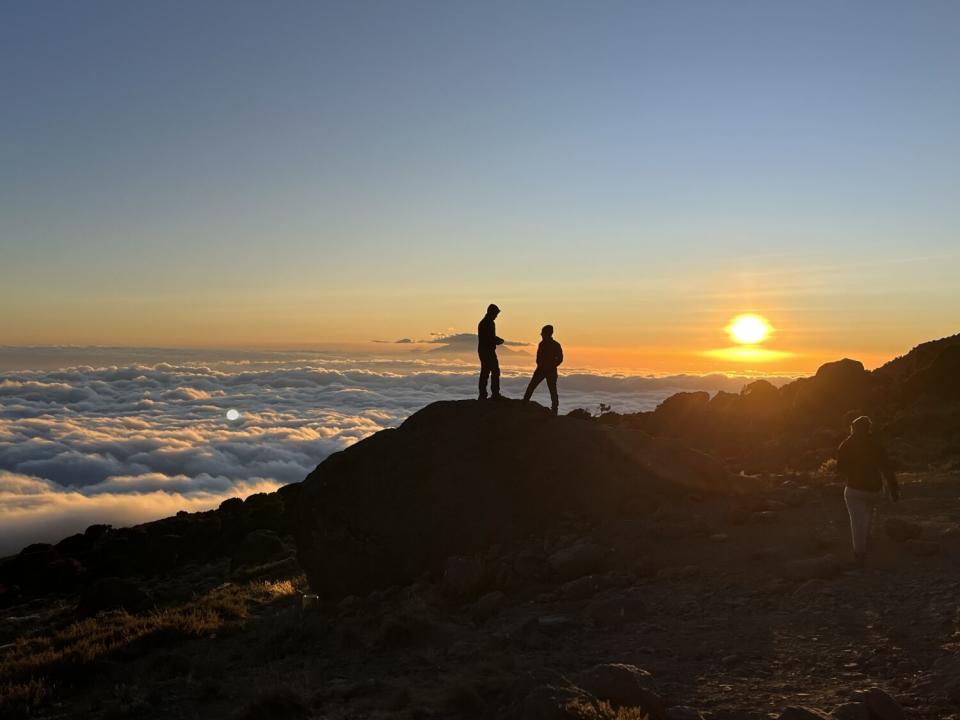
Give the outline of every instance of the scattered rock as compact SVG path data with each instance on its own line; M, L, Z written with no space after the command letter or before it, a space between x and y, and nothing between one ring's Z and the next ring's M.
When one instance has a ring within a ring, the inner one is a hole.
M801 597L805 597L831 592L831 585L825 580L821 578L812 578L802 583L796 590L794 594Z
M549 556L548 563L555 573L563 579L572 579L598 572L602 568L605 552L599 545L587 542L582 542L557 551Z
M950 526L942 530L940 534L940 538L944 540L949 540L951 541L960 538L960 527L956 526Z
M903 720L904 716L904 712L901 706L895 699L882 689L878 687L872 687L860 694L863 697L857 697L865 703L876 720Z
M480 592L484 585L485 575L485 569L483 561L476 557L453 556L448 558L445 564L443 579L443 586L450 593L460 597L474 597Z
M633 665L616 663L598 665L577 676L578 685L599 699L606 701L615 706L639 707L650 716L651 720L665 720L666 716L665 708L655 688L652 675L648 672Z
M646 615L646 607L639 590L610 590L599 594L590 601L585 610L585 614L588 619L601 626L613 626L638 621Z
M766 499L763 503L763 507L765 511L776 512L781 512L788 509L789 506L784 502L772 499Z
M572 616L563 614L550 614L541 616L537 620L537 627L542 631L548 634L558 634L566 632L577 626L576 620Z
M830 714L831 720L871 720L871 714L868 706L863 702L848 702L834 708Z
M602 588L601 578L595 575L588 575L563 584L560 588L560 597L567 600L579 600L592 597L598 593Z
M674 706L666 709L666 720L703 720L702 714L695 708L687 706Z
M282 559L292 554L293 550L274 531L261 529L247 534L231 556L231 570L243 567L261 565Z
M885 531L888 537L895 542L902 543L908 540L920 538L923 534L922 527L918 524L896 517L886 518L884 525Z
M103 578L87 585L83 590L77 608L77 614L82 617L91 617L102 611L123 609L133 613L147 608L153 603L150 597L136 582L119 578Z
M926 557L935 555L940 552L940 545L935 541L910 538L904 542L904 549L912 555L920 557Z
M523 720L579 720L583 719L583 713L577 711L579 707L591 705L596 699L582 689L572 685L544 685L534 689L528 694L523 703L522 714Z
M785 709L779 716L779 720L830 720L829 716L817 709L800 706L792 706Z
M795 580L824 579L831 579L837 576L842 570L842 563L834 556L830 554L815 558L806 558L788 561L783 564L782 571L784 576Z
M500 591L494 591L481 596L474 607L474 616L478 619L482 620L493 616L500 612L504 605L506 600L506 595Z
M694 565L689 565L685 566L671 566L663 568L656 573L656 577L662 579L679 579L695 577L699 574L700 570L698 566Z

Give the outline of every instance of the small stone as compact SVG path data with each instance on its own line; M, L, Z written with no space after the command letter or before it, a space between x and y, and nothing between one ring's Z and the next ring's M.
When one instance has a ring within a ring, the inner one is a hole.
M587 606L585 613L586 617L598 625L605 626L613 626L637 621L646 616L646 607L639 591L622 590L610 590L602 593L593 598Z
M574 709L580 706L590 706L595 699L586 692L574 685L543 685L530 692L524 700L522 714L523 720L573 720L582 716Z
M605 554L604 550L598 545L592 543L582 542L557 551L549 556L548 563L555 573L563 579L570 580L597 572L601 570Z
M560 614L553 614L549 615L540 616L537 621L538 628L543 632L550 634L559 634L568 631L577 625L574 618L568 615Z
M902 543L910 539L917 539L921 537L923 532L921 526L915 523L896 517L886 518L884 526L885 531L888 537L893 541Z
M443 585L446 590L455 595L462 597L475 597L481 590L485 581L484 564L479 558L462 556L451 556L446 561L443 578Z
M643 712L654 718L661 718L665 716L665 710L662 701L655 689L652 676L649 672L630 664L611 663L598 665L583 673L577 679L578 685L599 699L606 701L617 707L623 706L640 708Z
M920 557L927 557L939 554L940 550L940 546L937 542L928 540L916 539L911 538L904 541L904 549L912 555Z
M671 566L663 568L656 573L656 577L662 579L679 579L695 577L699 574L700 570L698 566L694 565L689 565L685 566Z
M500 591L494 591L481 596L474 607L474 614L477 619L485 619L493 616L500 612L505 603L506 597L504 593Z
M832 720L871 720L871 716L869 708L864 702L849 702L838 706L832 710L830 716Z
M121 578L109 577L101 579L89 584L83 589L77 608L77 614L81 617L91 617L102 611L124 609L131 613L143 610L152 605L152 600L149 594L136 582Z
M800 706L792 706L785 709L779 716L779 720L830 720L829 716L817 709Z
M563 584L560 588L560 592L561 598L568 600L580 600L592 597L598 593L602 588L601 579L595 575L587 575Z
M821 557L799 559L785 562L782 567L783 575L796 580L807 580L815 578L824 579L831 579L837 576L842 569L839 561L832 555L828 554Z
M904 716L904 711L898 702L886 692L878 687L871 687L863 693L863 700L868 707L871 713L879 720L903 720Z
M812 578L802 583L796 590L794 594L798 596L809 596L822 594L831 592L831 588L828 582L821 578Z
M955 526L951 526L946 528L941 531L940 535L941 539L948 540L952 541L960 538L960 527Z
M703 720L703 717L699 710L688 706L674 706L667 709L666 714L667 720Z

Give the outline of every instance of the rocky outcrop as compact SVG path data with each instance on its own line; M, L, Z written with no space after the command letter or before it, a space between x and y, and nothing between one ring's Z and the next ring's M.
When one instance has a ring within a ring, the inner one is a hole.
M694 493L728 493L736 491L726 471L712 459L667 440L656 440L640 432L569 417L553 417L541 406L513 401L494 402L454 401L434 403L414 414L397 429L382 431L327 459L300 485L281 489L298 545L298 558L314 589L329 597L364 593L378 588L410 582L426 573L453 575L446 562L450 556L469 556L487 547L545 531L570 512L597 520L627 515L642 517L666 497ZM598 563L596 550L580 548L569 557L553 558L556 565L585 572Z
M0 560L0 608L27 598L48 593L69 593L84 589L101 578L151 578L175 575L184 568L229 559L235 569L281 560L292 553L282 500L276 493L258 493L243 500L235 498L224 501L218 509L195 513L179 512L174 516L132 527L118 528L100 524L89 526L85 532L72 535L55 544L36 544L29 546L16 555Z
M711 398L706 393L682 392L670 397L652 411L619 416L612 412L602 416L604 424L634 427L659 437L671 437L723 459L733 471L776 472L788 468L796 470L816 470L835 454L836 448L847 433L851 419L867 413L901 466L926 467L931 461L960 460L960 445L953 430L960 421L960 334L925 344L875 370L867 371L861 362L847 358L822 365L812 377L798 379L779 388L762 379L747 384L739 394L721 391Z

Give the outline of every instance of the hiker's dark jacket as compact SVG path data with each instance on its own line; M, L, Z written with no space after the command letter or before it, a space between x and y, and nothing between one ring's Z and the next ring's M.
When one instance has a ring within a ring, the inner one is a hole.
M557 367L563 362L563 353L561 345L550 337L541 341L538 346L536 360L537 368L546 371L556 371Z
M490 316L486 316L478 323L478 353L482 355L487 354L494 353L497 345L501 344L505 341L496 336L495 320Z
M885 476L892 489L897 484L885 450L870 433L854 433L847 437L839 447L837 461L837 472L846 479L847 486L856 490L878 492L883 489L883 480Z

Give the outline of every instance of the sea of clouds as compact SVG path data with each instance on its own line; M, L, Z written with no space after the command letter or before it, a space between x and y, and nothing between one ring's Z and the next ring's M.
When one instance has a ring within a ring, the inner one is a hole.
M303 479L323 458L383 428L395 426L422 406L437 400L476 397L476 374L471 362L456 359L348 357L331 353L257 353L241 354L103 349L0 349L0 557L33 542L52 541L96 523L126 525L167 516L181 510L196 511L215 507L226 498L266 491ZM595 411L601 401L622 412L651 409L668 395L683 389L738 390L744 378L678 376L661 378L573 372L561 378L562 413L579 406ZM528 376L525 368L505 371L504 393L521 396ZM230 409L240 412L237 421L226 418ZM28 363L38 369L4 369Z

